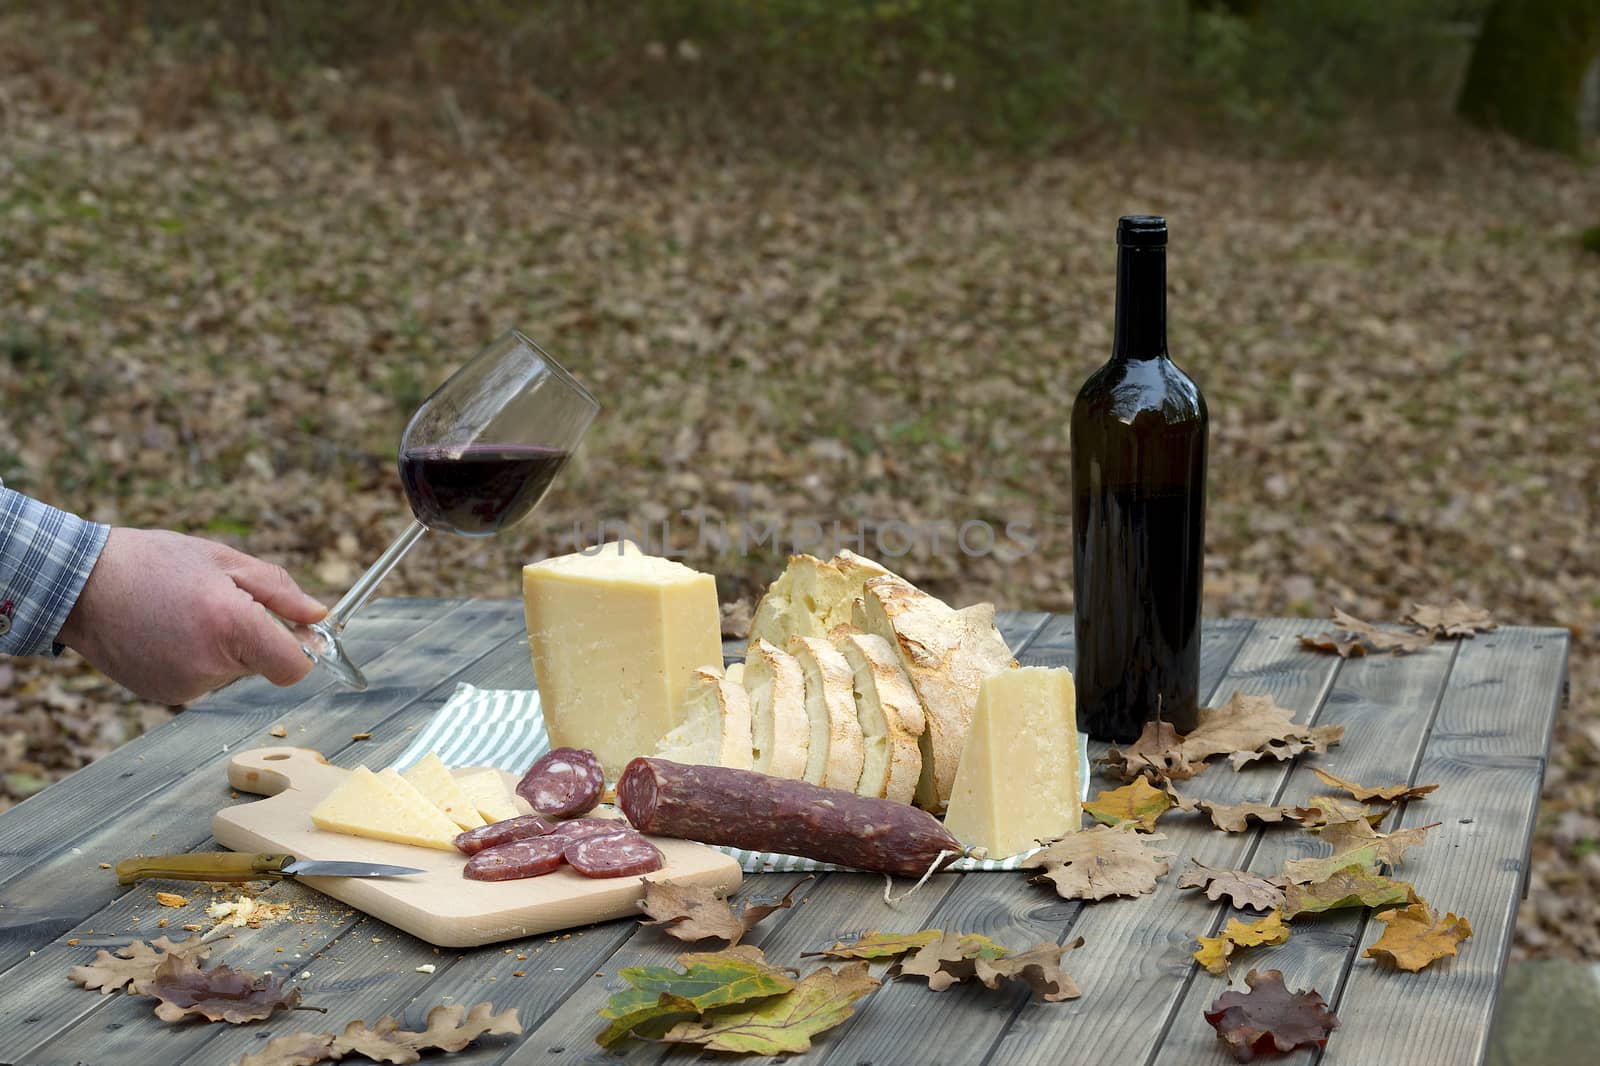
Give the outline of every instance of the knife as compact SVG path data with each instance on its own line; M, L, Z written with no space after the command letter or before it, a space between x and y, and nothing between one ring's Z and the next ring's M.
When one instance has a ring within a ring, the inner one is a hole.
M266 853L201 852L174 855L139 856L123 860L116 867L119 884L131 884L143 878L236 882L306 875L313 876L378 877L416 874L426 872L419 868L350 861L300 860L289 854Z

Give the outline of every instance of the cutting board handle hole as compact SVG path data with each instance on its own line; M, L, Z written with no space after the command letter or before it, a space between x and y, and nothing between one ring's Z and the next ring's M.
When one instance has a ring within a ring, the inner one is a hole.
M273 754L264 756L262 761L280 761L289 759L291 756L287 754L283 754Z

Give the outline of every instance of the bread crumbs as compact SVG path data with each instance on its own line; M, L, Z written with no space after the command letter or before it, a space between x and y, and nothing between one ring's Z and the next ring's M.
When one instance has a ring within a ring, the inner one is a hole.
M190 900L186 897L176 893L158 891L155 895L158 903L164 907L179 908L187 906Z
M275 737L282 738L287 736L287 729L281 725L275 725L269 731L270 735Z

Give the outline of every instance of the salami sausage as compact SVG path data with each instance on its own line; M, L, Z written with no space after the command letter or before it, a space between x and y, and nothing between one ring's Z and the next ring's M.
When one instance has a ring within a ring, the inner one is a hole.
M552 831L552 835L564 838L570 842L587 836L606 834L629 829L628 823L620 819L602 818L581 818L565 822L557 823Z
M611 833L591 835L569 842L565 852L566 860L576 872L590 878L607 878L640 875L661 869L664 860L659 850L639 833L631 829L623 828Z
M567 747L553 749L535 761L515 789L537 812L551 816L564 817L586 813L598 804L604 792L605 780L603 768L592 751Z
M533 877L553 872L562 864L568 841L551 835L544 835L515 840L479 852L468 859L463 875L470 880L495 881Z
M553 822L534 813L510 818L462 832L454 838L454 845L465 854L472 855L482 851L511 841L541 836L550 833L557 825Z
M629 763L617 785L618 803L631 824L641 832L749 850L779 852L866 870L919 878L937 863L941 866L963 854L964 848L933 815L908 805L753 772L721 767L680 764L658 758L638 757Z

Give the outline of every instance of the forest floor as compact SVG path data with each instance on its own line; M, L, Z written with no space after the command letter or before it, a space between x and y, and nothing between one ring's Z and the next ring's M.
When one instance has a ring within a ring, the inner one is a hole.
M384 587L385 595L517 596L520 564L594 538L598 519L666 526L691 565L716 572L725 603L747 600L776 574L791 534L899 520L918 530L909 555L864 546L943 597L1059 612L1072 609L1066 422L1074 392L1110 346L1115 217L1136 210L1170 216L1171 350L1204 387L1212 417L1205 612L1210 616L1325 615L1332 604L1374 621L1395 621L1413 601L1464 597L1507 623L1572 629L1572 694L1551 759L1519 951L1600 960L1600 481L1600 259L1577 248L1576 233L1600 218L1600 181L1579 166L1465 136L1424 152L1317 161L1250 159L1237 152L1115 150L1068 158L939 160L911 149L865 152L856 163L659 146L453 144L447 152L392 150L380 136L230 110L157 123L133 83L70 87L47 68L0 63L0 380L12 432L0 445L5 484L108 523L169 527L217 538L282 563L318 595L334 599L408 520L394 462L404 418L450 370L511 324L545 340L607 407L533 522L496 540L429 537ZM72 657L0 664L0 778L9 804L176 713L135 700ZM962 522L1021 531L1010 553L953 550ZM728 551L704 544L688 511L729 532ZM738 550L778 519L784 544Z

